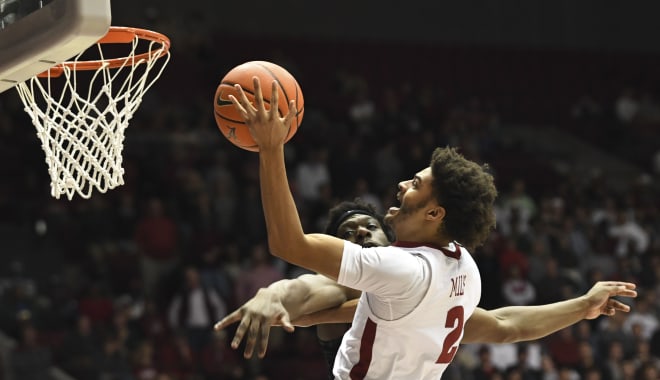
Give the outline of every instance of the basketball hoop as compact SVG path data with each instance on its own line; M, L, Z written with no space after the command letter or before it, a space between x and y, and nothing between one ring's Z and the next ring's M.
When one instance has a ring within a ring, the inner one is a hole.
M76 192L85 199L89 199L94 188L103 193L123 184L122 150L125 130L134 113L140 104L145 93L161 75L170 58L170 40L160 33L142 29L123 27L110 27L108 33L96 43L70 60L57 65L42 73L16 86L25 108L35 126L44 151L51 181L51 195L58 199L65 193L70 201ZM106 56L111 48L123 48L120 58L110 58Z

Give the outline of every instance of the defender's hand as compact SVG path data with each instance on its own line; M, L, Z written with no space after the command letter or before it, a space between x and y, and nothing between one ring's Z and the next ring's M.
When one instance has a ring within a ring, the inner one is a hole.
M231 344L232 349L237 349L247 331L247 336L244 354L244 358L251 358L254 352L255 344L258 348L258 357L263 358L266 352L269 336L270 327L274 325L280 325L288 332L293 332L294 328L290 321L289 315L278 297L274 294L266 289L260 289L255 296L238 309L228 315L216 324L214 330L220 330L240 320L240 323Z

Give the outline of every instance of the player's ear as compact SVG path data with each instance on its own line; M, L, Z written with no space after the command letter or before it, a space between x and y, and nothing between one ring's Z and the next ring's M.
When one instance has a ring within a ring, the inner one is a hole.
M426 218L429 220L434 220L441 221L444 219L446 212L444 208L440 206L437 206L432 208L427 211Z

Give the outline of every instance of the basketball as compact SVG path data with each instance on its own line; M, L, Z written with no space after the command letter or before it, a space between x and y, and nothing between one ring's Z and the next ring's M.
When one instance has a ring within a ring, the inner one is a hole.
M216 90L214 102L214 109L215 119L218 127L227 140L240 148L250 151L257 152L259 149L242 117L229 98L229 94L239 98L239 94L234 85L239 84L251 102L254 102L254 94L253 77L257 76L260 80L265 106L268 110L270 103L272 80L277 80L279 91L278 111L281 117L288 113L289 100L296 100L297 114L290 126L285 142L289 141L297 131L301 123L304 112L304 98L300 87L293 75L279 65L265 61L250 61L237 66L230 70L222 79Z

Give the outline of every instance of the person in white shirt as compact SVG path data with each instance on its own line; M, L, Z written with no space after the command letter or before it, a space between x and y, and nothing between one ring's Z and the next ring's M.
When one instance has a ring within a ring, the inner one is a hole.
M193 350L199 350L210 341L211 335L208 331L210 326L212 326L214 321L225 316L227 312L226 303L213 288L205 286L202 282L198 270L194 267L190 266L184 269L184 283L182 289L176 293L169 304L168 313L168 320L171 328L184 334L187 338L190 345Z

